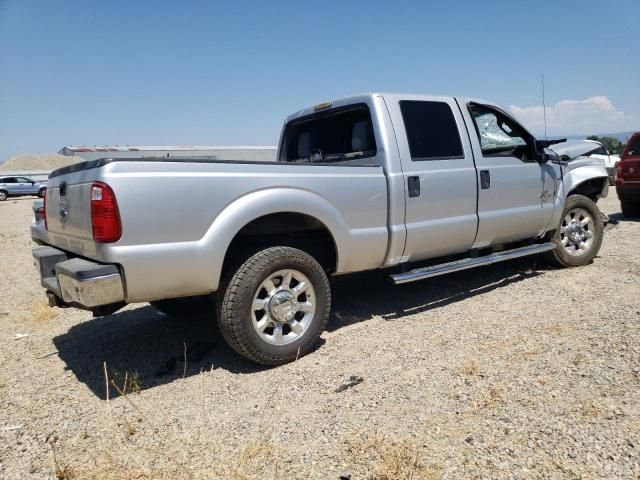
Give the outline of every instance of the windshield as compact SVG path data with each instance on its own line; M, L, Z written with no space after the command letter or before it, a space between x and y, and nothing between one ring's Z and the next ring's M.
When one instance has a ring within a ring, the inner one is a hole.
M627 155L630 156L640 156L640 136L633 136L629 142L629 144L627 150Z
M353 161L372 157L376 155L377 149L369 109L365 104L358 104L312 115L290 122L286 127L279 161L326 163Z

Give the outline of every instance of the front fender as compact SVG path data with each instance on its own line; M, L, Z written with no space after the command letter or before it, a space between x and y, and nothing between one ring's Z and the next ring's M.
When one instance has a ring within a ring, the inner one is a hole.
M600 180L602 185L596 198L606 198L608 194L608 174L604 166L601 162L596 162L586 159L572 162L568 165L567 169L563 177L563 184L564 198L568 197L571 193L580 187L580 185L593 180Z
M608 182L608 175L604 166L600 163L586 159L576 161L569 163L562 177L561 187L558 189L553 216L547 229L552 230L556 228L560 221L564 208L565 202L568 196L586 186L588 182L594 181L598 183L597 192L594 192L597 198L606 198L608 194L609 183Z

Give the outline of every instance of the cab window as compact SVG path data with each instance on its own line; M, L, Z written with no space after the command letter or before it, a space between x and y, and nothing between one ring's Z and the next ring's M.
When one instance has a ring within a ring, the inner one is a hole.
M483 156L488 157L516 157L523 161L531 161L535 159L533 142L529 135L514 121L501 113L484 107L474 105L470 107L470 112L474 121L477 135L480 143Z
M404 123L412 161L420 161L454 159L460 159L464 158L460 136L451 107L446 102L430 101L400 101L400 107Z
M286 127L281 152L280 161L291 162L328 163L359 164L372 164L371 158L377 154L377 148L369 110L365 104L356 104L351 106L321 112L290 122Z

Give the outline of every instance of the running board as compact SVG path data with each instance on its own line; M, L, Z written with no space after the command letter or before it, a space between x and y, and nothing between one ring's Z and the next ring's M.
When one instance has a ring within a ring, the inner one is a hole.
M471 258L415 269L407 272L390 275L395 284L401 284L420 280L454 272L492 264L517 258L541 253L553 250L555 247L555 243L537 244L494 253L489 255Z

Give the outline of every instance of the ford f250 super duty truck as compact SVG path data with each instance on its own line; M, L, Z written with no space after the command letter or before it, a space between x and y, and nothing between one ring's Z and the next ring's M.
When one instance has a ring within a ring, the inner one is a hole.
M156 159L103 159L84 162L56 170L51 174L43 208L32 226L32 237L42 245L33 251L51 305L87 308L97 316L111 313L128 303L148 302L167 315L211 314L229 345L240 354L261 364L283 364L309 352L325 327L332 306L328 276L380 268L387 270L393 282L399 284L542 252L555 264L566 267L583 265L593 260L603 240L603 220L595 202L608 194L608 175L601 162L585 158L568 163L548 149L554 142L537 140L507 112L492 103L462 98L395 94L364 94L320 104L289 116L283 128L276 162L224 161L182 158Z

